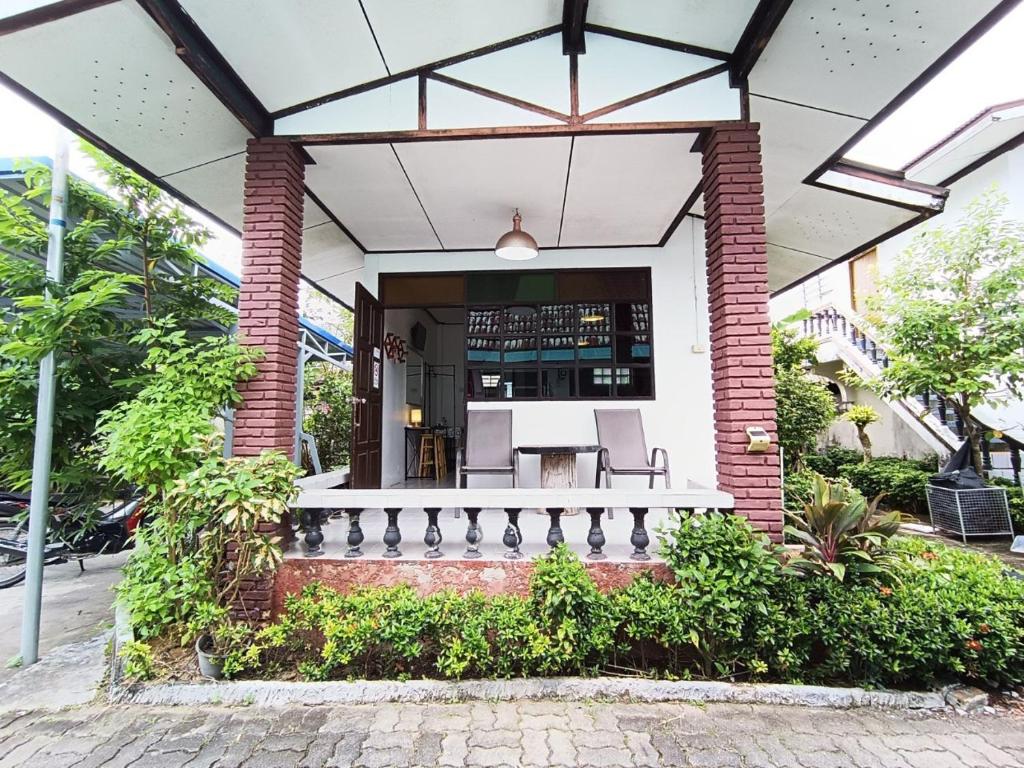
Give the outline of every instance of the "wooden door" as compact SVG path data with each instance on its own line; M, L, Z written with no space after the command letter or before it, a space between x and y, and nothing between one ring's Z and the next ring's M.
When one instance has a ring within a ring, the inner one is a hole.
M877 249L872 249L850 261L851 306L857 314L867 312L866 300L876 292L877 262Z
M355 289L354 354L352 412L352 439L350 463L350 488L381 488L382 423L383 351L384 308L362 284L357 283Z

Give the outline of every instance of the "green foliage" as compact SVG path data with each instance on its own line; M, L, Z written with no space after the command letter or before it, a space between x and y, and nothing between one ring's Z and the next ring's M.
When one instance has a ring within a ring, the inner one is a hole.
M872 444L869 436L866 431L867 426L878 421L881 416L869 405L853 405L842 415L842 419L852 424L856 427L859 440L861 444L865 463L869 462L872 457Z
M893 585L844 584L832 579L786 579L778 599L787 606L788 621L795 629L792 655L808 659L799 677L805 682L836 683L854 682L879 687L929 687L958 680L994 685L1020 684L1024 677L1024 582L1007 577L997 559L917 539L894 539L895 579Z
M880 417L875 409L867 405L853 405L841 416L842 420L852 423L858 428L862 428L878 421Z
M277 529L293 492L298 470L282 453L268 452L252 457L223 458L215 441L205 443L205 455L200 465L177 480L157 506L147 525L137 533L137 547L126 564L117 594L129 610L137 636L146 639L165 635L191 641L204 632L212 632L216 642L233 630L224 608L236 599L241 580L263 577L280 563L281 553L276 535L265 531ZM230 548L234 559L225 559Z
M159 497L197 465L209 447L202 442L216 431L212 420L224 409L241 401L235 387L236 381L251 378L256 372L256 360L263 355L257 348L240 346L231 337L213 337L191 342L183 331L170 330L171 322L160 321L136 335L137 342L150 348L145 362L146 370L136 378L143 385L133 400L120 403L100 415L97 433L101 438L103 452L101 466L115 476L140 486L152 497Z
M779 565L768 545L767 536L755 534L746 520L738 516L712 513L705 515L683 514L678 527L662 533L662 554L676 576L681 616L677 619L696 655L702 676L712 678L731 676L751 663L750 630L757 616L768 615L771 590L779 577Z
M785 528L786 536L804 545L802 551L787 561L785 571L800 575L827 575L841 581L890 576L891 562L887 552L889 539L899 530L900 514L895 512L884 515L875 514L880 496L868 504L863 495L838 483L833 483L816 474L813 481L813 495L804 505L802 512L790 512L786 515L790 523Z
M802 509L803 504L813 495L813 487L815 472L810 470L786 472L784 477L783 488L784 505L786 509Z
M303 428L305 432L314 436L320 461L325 470L336 469L348 465L351 443L351 409L352 373L326 364L310 362L306 365L304 379L304 394L305 410ZM312 466L306 457L307 470L312 470Z
M110 489L97 469L91 449L98 413L132 397L138 385L133 383L143 364L146 349L133 340L139 330L158 318L173 314L181 328L200 317L230 324L229 315L209 299L233 300L233 290L211 280L191 276L191 267L201 259L198 250L209 233L187 219L183 209L149 182L90 149L109 196L76 179L69 179L68 210L69 227L64 239L65 260L63 284L49 281L41 264L45 261L48 237L45 209L50 197L51 170L43 165L28 165L23 172L27 190L21 196L0 190L0 300L7 300L12 308L0 321L0 488L26 488L30 481L39 359L53 350L57 364L52 481L57 491L73 491L93 500ZM142 265L138 274L121 273L135 258Z
M834 445L829 447L822 453L809 454L803 459L807 469L812 472L816 472L828 478L837 478L841 476L843 468L849 465L858 465L863 463L863 455L855 450Z
M814 445L820 433L824 431L834 419L836 414L835 400L825 385L808 375L805 369L816 362L817 342L810 337L800 338L792 328L781 322L772 326L771 332L777 413L777 430L779 443L787 463L795 469L800 469L802 455Z
M884 493L883 505L909 513L920 512L926 508L925 488L931 475L935 474L934 463L931 463L932 470L923 468L929 465L930 460L915 460L890 457L879 457L867 463L856 465L847 465L840 468L840 476L847 479L852 485L866 497L872 498Z
M143 681L151 679L154 675L155 661L153 651L150 645L144 642L134 640L125 643L118 652L123 664L122 670L125 678L134 681Z
M974 449L974 468L981 474L980 434L970 418L971 410L981 404L995 404L1001 392L1020 398L1024 393L1024 352L1021 341L1021 329L1024 325L1024 225L1004 218L1007 199L991 190L972 202L955 227L937 228L920 234L896 261L893 272L879 282L879 293L871 304L872 320L891 361L875 382L885 397L911 397L929 390L947 399L966 426Z
M1024 489L1017 487L1007 489L1007 495L1010 513L1013 524L1014 530L1017 535L1024 535Z
M562 543L547 555L537 559L530 583L530 599L534 614L538 617L541 626L551 638L554 645L554 655L560 659L560 665L568 671L582 671L587 665L588 660L592 660L610 648L613 638L613 628L609 620L607 600L599 591L577 556Z
M887 583L787 576L766 542L744 520L717 515L684 517L680 531L665 534L664 545L677 579L665 584L645 574L623 588L601 596L571 556L562 553L546 560L544 582L531 584L531 596L439 593L420 598L410 586L359 589L345 595L316 582L287 598L283 615L262 630L235 629L224 666L226 675L299 675L307 679L444 677L451 679L629 671L633 674L879 686L924 687L958 680L1004 685L1024 683L1024 582L1006 577L998 560L920 540L894 538L889 542L893 579ZM566 623L610 626L615 642L592 644L582 666L580 649L564 645L555 634ZM548 594L580 594L586 608L566 605Z
M813 447L818 437L834 420L836 412L835 400L826 386L797 369L782 369L775 372L775 390L777 406L777 424L779 445L783 448L788 463L798 468L803 454Z

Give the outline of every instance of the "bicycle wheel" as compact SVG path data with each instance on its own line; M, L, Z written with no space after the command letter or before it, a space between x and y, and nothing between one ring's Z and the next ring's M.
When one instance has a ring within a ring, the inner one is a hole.
M0 590L17 584L24 580L27 568L25 556L0 551ZM12 520L2 520L0 524L0 539L14 540L21 544L27 544L28 534L28 527L27 522L16 523Z

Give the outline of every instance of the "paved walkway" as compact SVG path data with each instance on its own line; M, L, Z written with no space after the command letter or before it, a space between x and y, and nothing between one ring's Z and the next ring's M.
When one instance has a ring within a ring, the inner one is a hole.
M89 707L58 712L0 715L0 766L175 768L341 766L677 766L767 766L924 768L1024 765L1024 716L1005 714L966 717L882 712L870 710L842 711L743 705L630 704L525 702L520 704L386 705L354 707L295 707L290 709Z

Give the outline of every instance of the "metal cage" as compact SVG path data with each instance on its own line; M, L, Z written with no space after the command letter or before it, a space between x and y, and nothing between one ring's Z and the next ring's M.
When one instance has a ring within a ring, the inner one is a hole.
M957 534L966 543L968 536L1013 535L1012 522L1005 488L953 489L927 485L926 493L933 530L940 530Z

